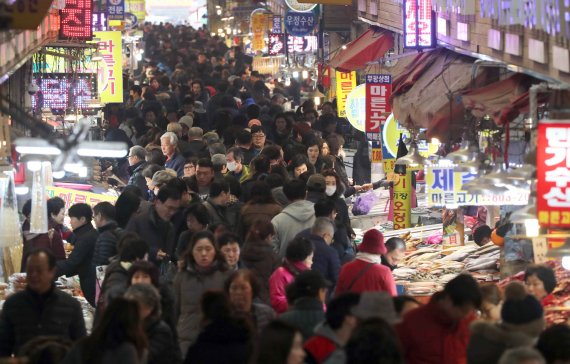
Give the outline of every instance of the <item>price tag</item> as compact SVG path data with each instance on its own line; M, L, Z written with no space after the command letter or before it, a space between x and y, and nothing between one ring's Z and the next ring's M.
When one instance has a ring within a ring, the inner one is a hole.
M533 244L534 262L536 264L541 264L547 261L547 257L546 256L548 249L548 244L546 238L533 238L532 240Z

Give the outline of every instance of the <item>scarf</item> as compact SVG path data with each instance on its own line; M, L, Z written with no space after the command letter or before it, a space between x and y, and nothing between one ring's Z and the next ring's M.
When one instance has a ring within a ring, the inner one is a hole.
M369 263L380 264L381 264L381 255L373 254L362 252L358 252L356 255L356 259L358 259Z

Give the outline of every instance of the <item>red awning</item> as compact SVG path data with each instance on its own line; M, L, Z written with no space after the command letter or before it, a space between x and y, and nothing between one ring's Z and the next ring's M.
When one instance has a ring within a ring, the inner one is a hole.
M347 44L345 49L341 49L330 62L331 67L344 72L353 71L365 67L370 62L376 61L383 57L386 52L393 47L394 43L392 33L373 26L372 26L355 40Z
M509 122L518 116L520 112L528 108L529 98L528 89L536 80L529 76L522 74L515 74L507 78L476 89L467 91L462 94L462 101L466 108L470 110L474 116L481 117L488 115L492 117L497 124L501 125Z

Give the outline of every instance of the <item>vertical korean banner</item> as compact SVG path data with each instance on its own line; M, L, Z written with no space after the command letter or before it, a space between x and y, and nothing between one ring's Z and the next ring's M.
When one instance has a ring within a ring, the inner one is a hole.
M135 16L136 18L137 23L140 23L144 22L146 15L146 4L145 0L125 0L125 12L129 13Z
M124 20L125 18L125 5L124 0L108 0L107 9L108 19L111 20Z
M391 94L391 75L381 74L370 74L366 76L366 103L365 128L367 139L372 142L372 157L371 180L377 180L383 178L383 169L382 160L381 129L391 112L391 106L389 103L389 98Z
M98 86L101 102L106 103L123 103L123 88L122 65L122 41L121 32L117 31L108 31L106 32L94 32L95 40L92 42L97 43L99 51L103 57L103 61L99 62L98 69Z
M259 51L263 50L264 46L264 40L267 24L267 14L260 11L254 10L251 15L251 30L253 35L252 40L251 47L252 51Z
M345 108L346 104L346 98L350 93L356 86L356 72L342 72L336 71L336 88L337 108L339 117L346 117L346 112Z
M398 180L394 182L393 192L394 216L394 230L406 229L411 227L411 200L412 196L411 191L411 175L408 171L405 175L400 175Z
M544 227L566 228L570 227L570 120L540 120L538 127L537 152L537 174L537 214L540 225Z

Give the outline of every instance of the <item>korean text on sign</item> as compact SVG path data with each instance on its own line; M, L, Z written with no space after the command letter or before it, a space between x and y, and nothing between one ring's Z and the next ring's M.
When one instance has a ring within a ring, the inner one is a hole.
M337 95L338 117L346 117L346 99L349 94L356 86L356 72L342 72L336 71L336 91Z
M539 222L542 226L553 227L570 227L570 120L544 120L539 123L538 129L537 152L537 174L537 210Z
M366 124L365 128L367 133L381 133L381 127L386 121L392 110L389 101L391 94L391 75L379 74L370 74L366 76Z
M93 2L90 0L66 0L66 4L64 9L60 10L60 37L64 39L71 39L69 38L84 40L89 40L93 37L92 24L93 19L92 16Z
M105 103L112 103L123 102L123 89L122 66L122 41L121 32L117 31L110 31L106 32L95 32L96 41L99 51L103 58L103 67L99 67L98 74L98 85L101 101Z
M404 229L412 227L411 226L411 173L406 173L405 175L401 175L398 181L394 184L393 193L394 194L393 201L394 209L393 207L394 214L393 218L394 230Z

